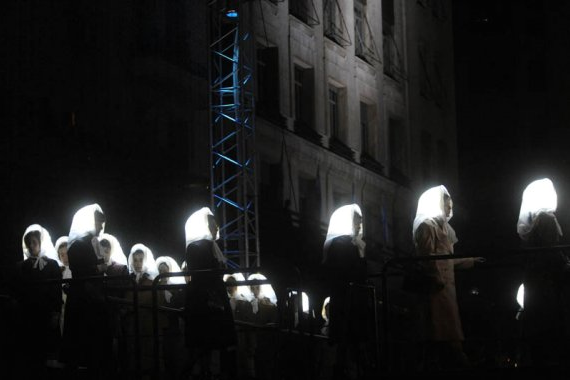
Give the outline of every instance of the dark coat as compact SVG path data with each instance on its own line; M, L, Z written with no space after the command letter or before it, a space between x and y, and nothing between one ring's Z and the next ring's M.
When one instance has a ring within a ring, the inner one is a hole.
M40 258L47 262L42 270L33 267L35 259L26 259L21 266L20 302L22 313L22 321L24 325L24 341L27 342L28 348L34 347L35 354L44 355L48 352L53 351L58 344L60 337L58 318L61 309L62 301L61 284L57 282L49 283L41 282L47 280L59 280L63 277L56 261L48 258ZM30 330L28 326L36 326Z
M352 236L344 235L335 238L325 246L325 257L324 268L326 280L330 291L330 302L329 306L330 320L329 336L332 340L345 341L361 341L366 339L367 319L367 306L366 295L361 288L351 287L350 283L364 285L366 281L367 268L365 259L360 257L358 248L352 242Z
M187 347L195 348L218 349L225 348L236 344L236 335L232 313L225 284L220 274L202 273L191 274L191 280L188 284L186 291L185 304L185 338ZM214 242L204 239L189 244L186 251L186 260L189 270L218 269L222 266L214 257L212 251Z
M545 249L544 251L539 250L525 255L525 272L523 281L525 289L523 324L523 333L525 338L533 340L546 340L557 339L568 335L566 324L570 304L568 300L569 296L570 261L566 255L560 250ZM540 213L536 218L526 244L533 247L547 247L558 243L556 217L551 213Z
M106 355L111 353L112 335L110 312L105 301L102 281L88 281L84 282L71 282L69 289L66 303L62 351L61 355L63 361L73 365L82 365L95 366L99 363L104 363ZM91 242L92 236L88 235L73 242L68 250L69 266L75 280L85 277L96 276L104 275L98 272L97 266L100 262L97 257Z

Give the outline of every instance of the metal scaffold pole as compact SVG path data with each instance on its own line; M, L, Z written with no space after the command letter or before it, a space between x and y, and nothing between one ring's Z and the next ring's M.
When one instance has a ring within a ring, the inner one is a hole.
M253 83L253 75L255 59L255 48L252 34L250 30L251 21L247 5L240 1L230 1L214 0L209 3L210 19L210 118L211 144L211 195L212 209L220 224L220 246L228 260L228 266L235 268L246 268L260 266L258 226L255 139L255 117Z

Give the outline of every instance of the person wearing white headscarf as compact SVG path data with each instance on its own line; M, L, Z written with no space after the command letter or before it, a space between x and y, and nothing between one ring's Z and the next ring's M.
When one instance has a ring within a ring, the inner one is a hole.
M168 256L161 256L156 259L156 263L158 270L159 274L166 273L174 273L181 272L181 269L176 261L172 257ZM166 277L161 279L160 282L162 284L169 284L173 285L186 284L185 280L183 276L177 276L173 277ZM180 292L178 290L172 291L168 290L164 290L162 294L164 298L164 303L167 304L175 303L175 299L174 301L172 297Z
M127 259L119 242L115 236L104 232L99 238L100 247L103 258L103 264L99 266L105 275L110 276L121 276L128 275L129 272Z
M138 243L132 246L128 259L129 271L135 277L137 284L147 286L152 285L152 282L158 273L158 269L152 252L148 247L141 243Z
M356 285L366 285L367 267L365 249L366 245L363 236L362 212L358 204L349 204L337 208L331 216L323 248L322 268L324 272L327 287L326 292L330 294L330 300L329 309L330 313L329 332L330 341L337 344L336 357L334 368L335 374L341 378L349 376L345 371L348 363L352 357L358 357L362 347L368 339L367 327L369 323L366 296ZM351 356L349 352L355 353Z
M203 207L191 215L185 223L186 261L191 280L187 285L185 305L185 342L192 355L215 374L225 370L214 364L219 362L216 358L220 355L222 350L227 350L236 345L237 340L232 312L224 282L221 274L208 272L190 272L197 270L209 270L222 269L226 267L226 259L216 243L219 236L219 231L213 214L209 208Z
M69 262L67 253L68 249L68 236L62 236L57 239L54 247L58 257L63 279L68 279L72 278L72 274L69 266Z
M365 324L357 320L365 317L366 312L365 307L360 301L359 294L348 284L365 284L367 268L365 250L366 245L363 239L362 211L357 204L349 204L336 209L331 216L323 249L323 268L326 276L330 293L330 324L329 335L332 341L338 342L345 346L350 342L359 342L366 339ZM351 314L347 313L350 308Z
M251 294L252 294L251 302L253 314L257 315L257 323L262 324L273 322L275 322L276 314L277 298L274 290L270 283L255 285L250 285ZM247 280L267 280L266 276L260 273L254 273L249 276Z
M57 257L48 230L37 224L33 224L26 229L22 238L23 255L26 259L21 263L20 272L22 282L20 288L20 299L24 327L23 338L31 348L28 353L30 361L28 363L31 367L26 369L33 372L40 369L46 360L55 360L55 354L60 337L59 321L62 302L61 284L57 283L46 283L45 280L60 280L62 276L59 266L54 258Z
M61 359L69 367L74 368L85 365L92 374L110 370L111 361L109 357L112 351L112 330L110 326L112 322L109 315L109 310L106 303L103 282L99 280L81 280L87 277L95 277L104 275L100 269L104 260L98 238L105 228L105 216L99 204L90 204L79 209L74 215L68 236L68 259L74 282L70 283L66 304L63 340Z
M473 266L474 262L483 262L483 258L463 258L465 259L436 260L425 261L420 264L424 272L433 280L431 290L421 298L420 311L423 315L420 322L424 325L420 327L421 338L429 354L434 356L430 359L437 365L444 366L457 366L462 367L470 365L467 357L463 351L462 344L464 337L457 301L455 283L455 267L469 268ZM454 255L454 245L458 240L455 232L449 223L453 215L453 205L451 197L445 186L441 185L429 189L420 196L414 221L412 235L415 248L415 254L420 256L437 255Z
M561 364L565 350L565 343L570 336L566 322L570 310L569 293L570 261L562 250L552 249L541 250L536 248L545 247L552 247L560 243L563 233L556 216L557 206L557 194L552 181L548 177L532 181L523 192L517 228L523 248L533 247L532 251L524 254L525 268L523 281L524 287L523 338L529 342L530 356L533 365Z

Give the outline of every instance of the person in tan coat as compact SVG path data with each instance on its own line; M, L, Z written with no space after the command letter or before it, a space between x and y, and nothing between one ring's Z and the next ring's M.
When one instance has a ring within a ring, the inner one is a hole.
M432 260L421 262L422 269L433 281L432 290L420 298L420 307L422 316L421 321L420 333L425 344L425 353L426 365L437 368L452 367L470 367L469 361L463 350L464 337L457 300L455 284L455 268L471 268L475 262L483 262L484 258L462 258L464 259ZM416 254L420 256L435 255L454 255L454 245L458 240L455 232L449 222L452 216L452 200L446 188L441 185L431 188L423 193L418 202L418 207L413 227L413 237Z

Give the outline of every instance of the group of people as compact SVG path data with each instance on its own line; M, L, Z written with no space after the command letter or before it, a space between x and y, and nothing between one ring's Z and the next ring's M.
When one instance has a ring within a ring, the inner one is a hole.
M20 299L26 326L35 326L25 330L26 338L38 348L30 354L34 364L29 370L38 370L46 360L61 363L72 369L88 368L103 372L119 367L116 359L133 347L117 341L117 337L130 332L122 321L130 319L123 307L108 303L109 298L128 300L132 293L132 282L148 291L156 276L162 273L175 272L181 274L161 277L160 285L177 285L159 290L159 305L183 312L161 320L163 346L177 347L179 343L186 349L185 370L215 374L241 372L244 376L256 377L255 352L259 343L253 335L236 330L236 321L246 324L269 324L278 322L278 297L264 275L255 273L247 277L234 271L215 271L227 268L227 260L216 242L220 233L213 214L207 206L191 214L185 225L185 260L180 267L172 257L162 256L155 259L151 250L141 242L133 245L127 258L115 236L104 232L106 217L99 205L92 204L77 211L71 224L69 235L58 238L54 246L48 231L36 223L25 229L22 241L24 259L20 264L21 288ZM344 378L372 340L372 310L377 300L369 300L367 289L373 285L367 278L366 245L363 238L362 211L356 203L339 207L331 216L323 248L322 267L323 286L328 294L323 306L322 317L325 323L321 330L336 346L333 375ZM464 339L455 286L455 267L468 268L486 259L475 257L420 261L421 270L429 280L418 301L418 337L424 344L427 361L465 367L470 365L462 346ZM564 305L561 283L570 267L568 258L560 250L548 255L535 250L525 260L524 335L530 343L529 352L535 362L545 359L543 354L552 337L563 337L564 322L559 311ZM412 233L416 256L453 255L457 236L449 222L454 213L452 199L444 185L427 189L419 198ZM532 182L524 192L517 229L524 247L552 247L560 241L562 230L556 218L556 192L549 178ZM139 293L140 341L143 370L152 369L153 357L151 294ZM309 313L306 293L289 292L284 306L302 305L302 312L295 315L295 326ZM246 280L260 280L259 284L239 284ZM165 356L163 365L169 366Z
M516 229L521 241L521 255L516 259L523 271L521 290L518 299L521 306L516 318L520 324L520 345L514 361L519 365L528 366L562 365L568 358L569 341L570 291L570 260L560 245L562 230L556 216L557 194L551 179L545 178L531 182L524 190ZM418 261L425 279L422 288L416 290L418 298L417 319L419 326L417 337L424 345L421 366L433 369L450 368L470 368L472 364L463 350L464 335L457 300L455 284L455 268L468 268L487 259L480 257L454 258L445 256L454 254L454 244L458 241L455 231L449 222L453 214L451 197L445 186L441 185L426 190L419 199L416 216L413 225L413 238L416 256L443 256L438 258Z
M232 281L245 280L240 273L222 278L220 273L203 270L226 269L226 259L216 242L219 237L218 226L210 209L205 207L193 213L185 224L186 253L182 268L170 255L155 258L150 248L141 243L133 244L127 259L117 238L104 231L106 217L99 205L93 204L81 208L74 216L68 236L62 236L53 244L49 232L38 224L29 225L22 237L23 261L18 264L20 285L17 294L23 317L30 319L23 322L23 326L37 326L33 329L25 329L25 341L35 348L31 354L33 366L27 367L31 374L36 374L46 370L46 366L64 367L68 371L87 370L102 378L121 369L132 372L137 364L134 360L134 335L138 333L142 372L150 373L153 365L153 324L151 287L157 275L171 272L179 275L161 277L158 285L173 285L157 292L159 305L169 307L172 312L160 314L160 334L164 348L161 364L174 375L183 371L219 372L232 370L234 358L228 356L237 343L234 318L257 323L276 322L276 296L270 284L243 286L235 293ZM138 299L139 331L134 330L133 285L138 288ZM185 349L184 365L173 363L166 350L174 353L181 348ZM262 274L252 273L247 280L267 280ZM126 358L128 362L117 362ZM178 313L171 310L183 310Z

